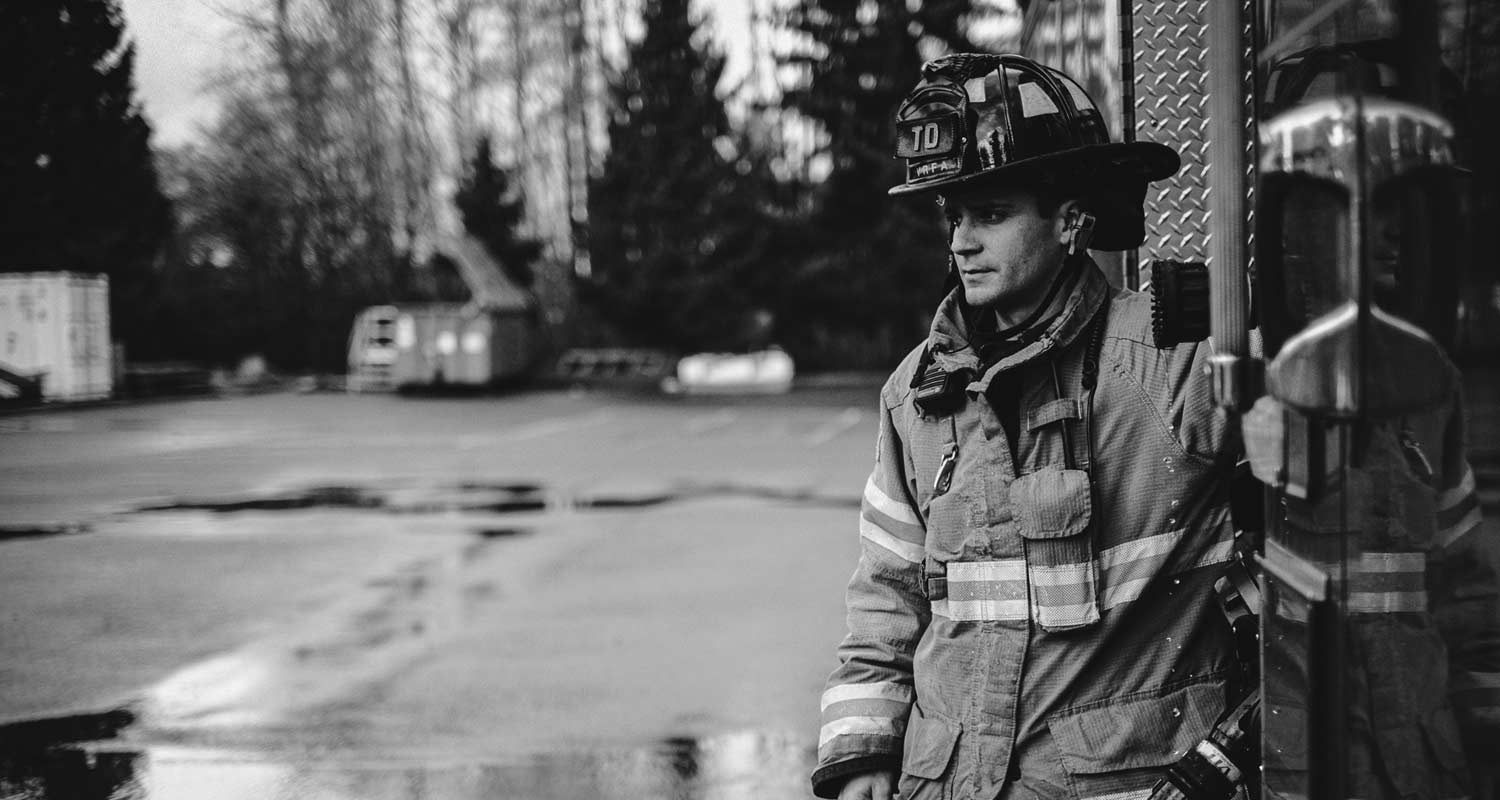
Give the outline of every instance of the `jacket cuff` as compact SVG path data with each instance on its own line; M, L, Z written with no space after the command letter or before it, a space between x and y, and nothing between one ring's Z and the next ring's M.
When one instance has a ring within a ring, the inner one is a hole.
M899 773L900 769L900 757L895 754L878 754L867 756L861 756L827 765L817 769L811 776L814 796L827 800L835 800L846 782L856 775L884 769Z

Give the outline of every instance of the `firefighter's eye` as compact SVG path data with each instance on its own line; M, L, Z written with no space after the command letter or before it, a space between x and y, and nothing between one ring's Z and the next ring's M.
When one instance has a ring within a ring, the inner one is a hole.
M1010 216L1010 211L1008 207L1002 206L983 206L972 209L971 214L975 220L983 223L992 224L1000 222L1004 220Z

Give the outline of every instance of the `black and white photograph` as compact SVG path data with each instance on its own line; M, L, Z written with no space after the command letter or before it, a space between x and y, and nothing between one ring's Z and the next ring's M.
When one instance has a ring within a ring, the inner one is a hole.
M1484 0L0 0L0 800L1500 800L1500 256L1500 4Z

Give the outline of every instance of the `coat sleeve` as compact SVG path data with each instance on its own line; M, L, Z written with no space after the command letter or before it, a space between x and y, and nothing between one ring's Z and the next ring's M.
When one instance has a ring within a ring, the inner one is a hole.
M925 527L907 483L908 461L890 409L883 403L875 467L864 489L859 519L860 557L846 594L848 632L838 650L840 664L830 677L823 693L817 767L812 776L813 791L818 797L833 798L850 775L875 769L899 770L906 723L913 700L913 654L930 617L924 586Z
M1471 754L1500 752L1500 531L1493 521L1483 525L1474 473L1465 457L1462 407L1455 403L1444 434L1442 462L1438 467L1436 538L1434 616L1448 646L1450 658L1450 697Z

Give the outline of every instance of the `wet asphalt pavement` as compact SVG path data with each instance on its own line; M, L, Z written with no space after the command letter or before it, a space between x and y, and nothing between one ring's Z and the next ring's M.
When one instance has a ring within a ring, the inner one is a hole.
M423 397L276 394L36 412L0 419L0 799L72 798L804 798L817 730L817 697L842 629L842 589L857 553L853 519L874 443L874 384L800 390L786 397L705 399L553 392L474 397Z
M785 397L701 399L552 391L471 398L281 394L64 409L0 417L0 800L51 800L605 798L805 798L815 747L818 696L843 627L842 592L858 548L853 519L873 448L875 384L801 390ZM1491 536L1500 532L1500 369L1469 374L1469 437Z

